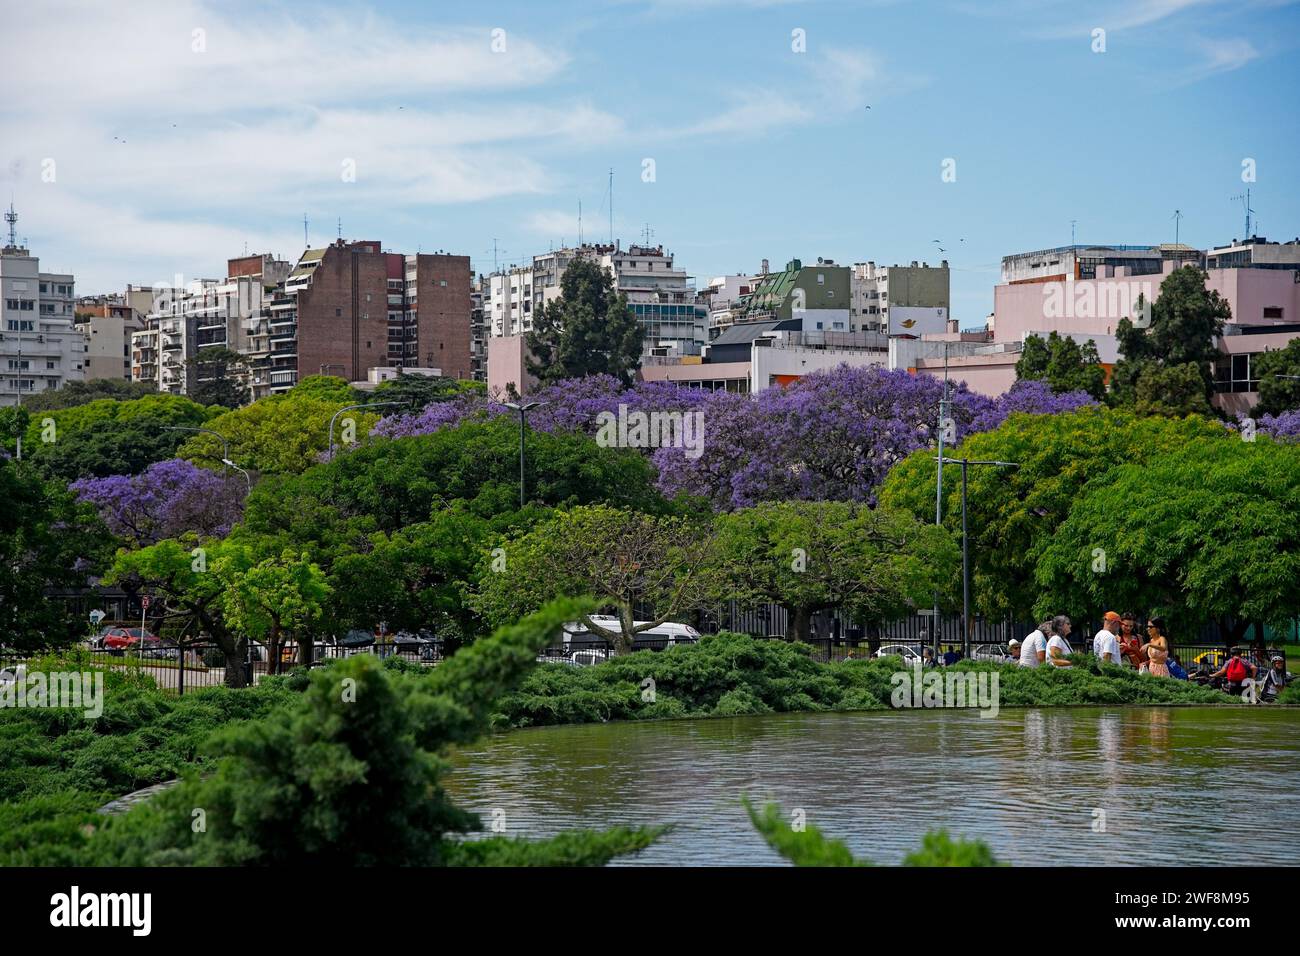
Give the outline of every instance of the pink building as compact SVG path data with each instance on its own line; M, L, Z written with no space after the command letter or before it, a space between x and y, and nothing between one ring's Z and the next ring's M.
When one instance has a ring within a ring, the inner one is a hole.
M1158 262L1160 273L1133 274L1150 269L1159 254L1153 246L1153 255L1136 260L1139 265L1095 264L1087 278L1075 278L1081 269L1072 261L1059 268L1066 271L998 284L994 291L994 309L985 348L968 343L952 347L948 360L951 377L965 380L972 389L990 395L1000 394L1014 384L1019 347L1030 334L1045 337L1054 331L1082 342L1095 341L1104 366L1111 366L1118 358L1115 332L1120 318L1149 322L1148 308L1158 295L1162 280L1190 259L1182 249ZM1285 346L1300 333L1300 241L1282 244L1257 240L1210 251L1204 256L1208 271L1207 288L1217 292L1228 302L1232 318L1219 344L1224 356L1215 367L1216 403L1229 412L1244 413L1257 401L1258 381L1253 368L1253 357ZM943 357L931 349L912 366L919 374L942 375ZM1030 253L1016 260L1046 257Z

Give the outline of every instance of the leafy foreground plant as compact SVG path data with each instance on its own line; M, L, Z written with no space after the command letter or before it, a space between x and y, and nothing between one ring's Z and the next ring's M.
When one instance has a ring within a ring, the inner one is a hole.
M849 867L874 865L871 861L856 859L842 841L824 836L818 828L810 824L803 831L795 831L786 820L779 805L774 802L766 804L761 812L756 810L747 798L741 799L754 826L773 849L796 866L821 867ZM926 833L921 850L906 855L902 865L920 867L985 867L1006 865L996 859L984 841L954 840L943 830Z
M468 743L484 731L493 701L516 684L559 625L588 610L586 602L559 601L463 650L427 676L387 669L369 655L357 655L311 675L302 699L265 719L227 728L214 741L222 760L210 778L193 777L106 825L86 841L86 863L105 865L601 865L615 856L642 850L663 832L662 828L617 829L604 833L570 833L538 843L501 837L464 844L453 837L482 828L478 817L453 805L439 782L449 765L443 756L452 745Z

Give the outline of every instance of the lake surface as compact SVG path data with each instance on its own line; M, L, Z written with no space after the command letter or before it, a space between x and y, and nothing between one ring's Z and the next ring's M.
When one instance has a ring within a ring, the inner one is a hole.
M458 755L447 787L460 804L481 814L487 827L496 809L508 835L547 836L568 829L671 822L675 828L650 849L613 865L765 865L783 862L753 830L738 799L779 800L787 816L800 807L808 821L876 863L897 865L931 827L986 840L999 858L1018 865L1157 865L1296 864L1295 829L1300 817L1300 710L1260 708L1094 708L1003 711L990 720L971 710L778 715L689 721L629 722L520 730L488 737Z

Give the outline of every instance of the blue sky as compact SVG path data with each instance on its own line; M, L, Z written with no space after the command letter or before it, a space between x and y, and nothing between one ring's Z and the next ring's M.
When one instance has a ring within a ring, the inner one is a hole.
M1299 5L1281 0L1128 0L1124 2L761 2L682 0L562 3L138 3L122 6L55 0L9 28L10 81L0 103L0 184L19 208L19 228L48 270L74 271L83 295L166 279L220 276L226 258L250 249L297 258L306 213L313 245L335 237L378 238L395 251L444 250L471 255L477 268L490 269L493 238L509 262L576 238L579 199L587 238L608 238L607 181L613 167L615 236L636 241L646 224L698 281L796 257L889 263L948 258L953 268L953 311L964 327L983 324L1002 254L1069 243L1073 218L1080 242L1172 242L1174 209L1182 210L1181 239L1205 247L1243 235L1243 209L1230 199L1249 186L1262 233L1279 240L1300 235ZM940 177L946 159L955 160L955 182ZM1093 52L1096 28L1105 29L1105 52ZM1241 180L1246 159L1254 161L1256 182ZM504 51L492 51L493 30L504 30Z

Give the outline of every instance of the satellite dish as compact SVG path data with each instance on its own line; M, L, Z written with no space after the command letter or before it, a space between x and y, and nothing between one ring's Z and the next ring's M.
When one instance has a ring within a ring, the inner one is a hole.
M97 626L106 616L104 611L96 609L89 612L89 617L92 624Z

